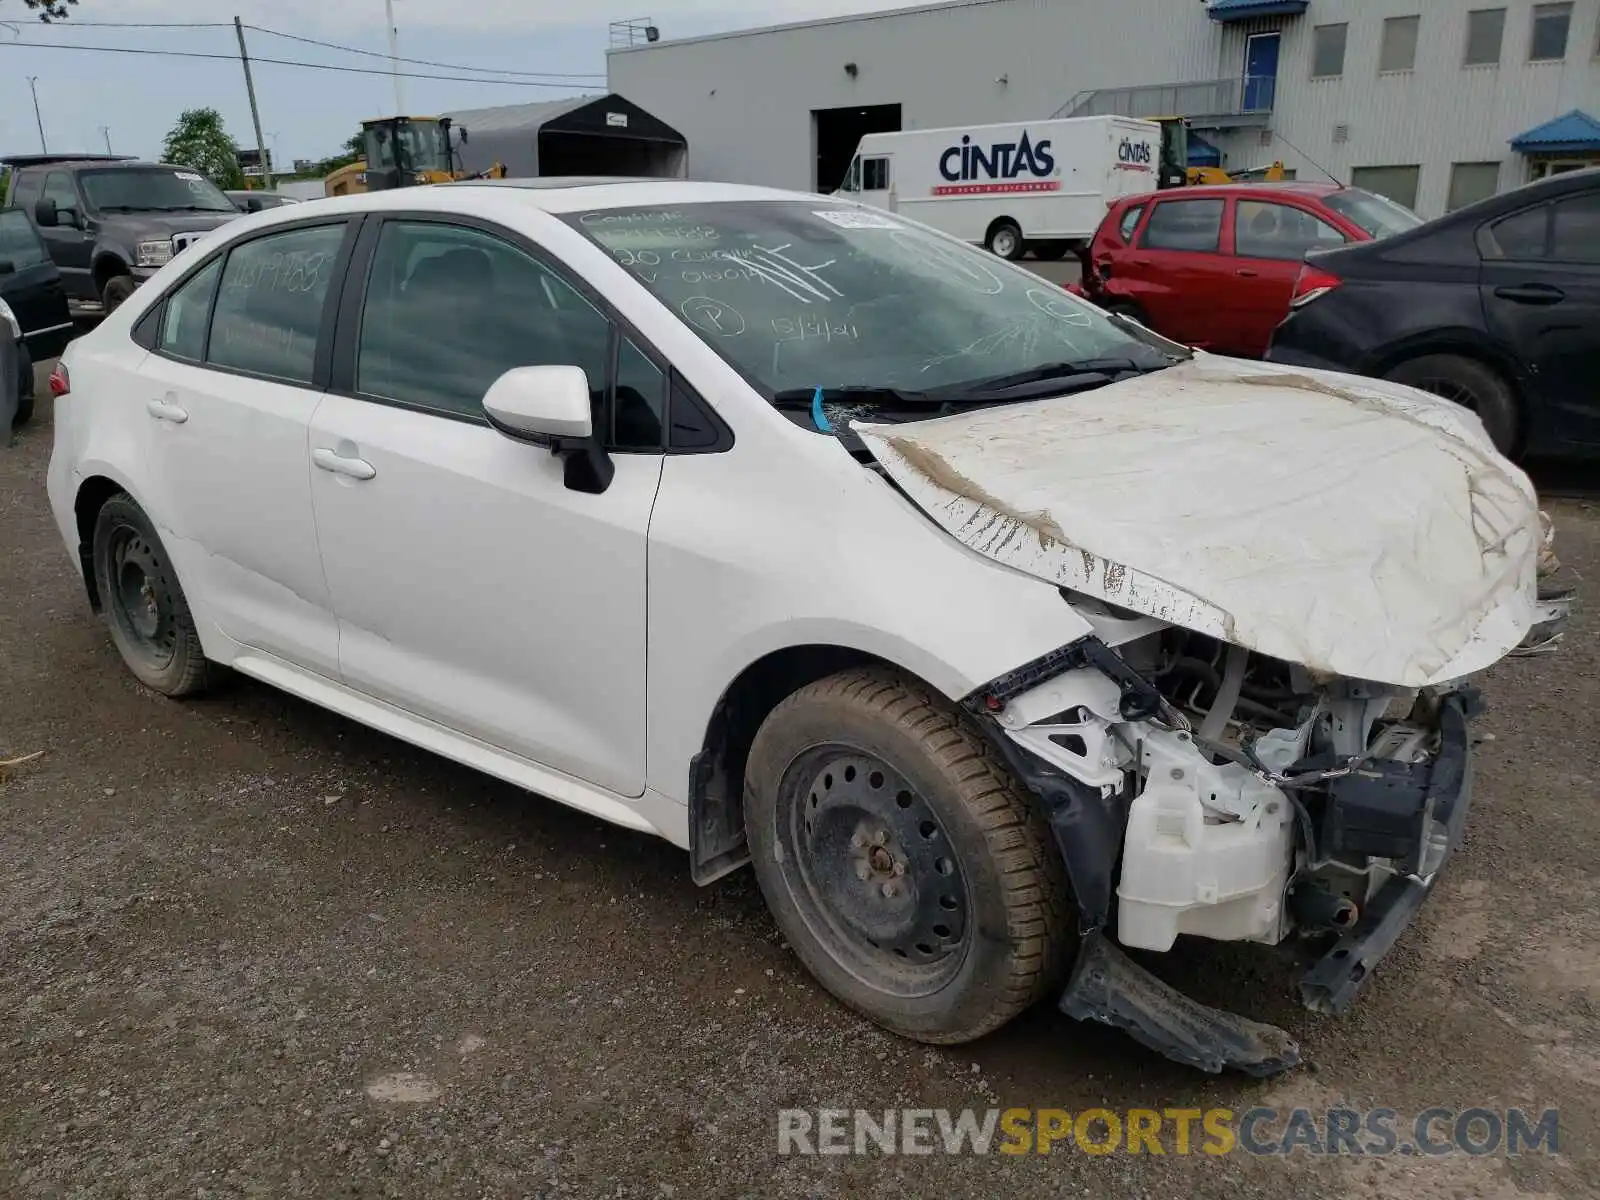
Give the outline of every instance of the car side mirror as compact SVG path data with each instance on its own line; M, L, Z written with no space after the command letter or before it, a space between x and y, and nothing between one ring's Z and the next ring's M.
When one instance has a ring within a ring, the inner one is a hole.
M574 366L523 366L507 371L488 388L482 404L491 426L508 438L549 447L554 454L565 459L565 485L572 490L596 494L606 492L614 475L615 465L594 433L589 383L584 369Z
M42 227L57 227L60 223L60 215L56 202L51 198L45 197L36 201L34 208L35 222Z
M246 199L246 211L249 213L255 213L263 211L264 206L260 197L255 196L251 196Z

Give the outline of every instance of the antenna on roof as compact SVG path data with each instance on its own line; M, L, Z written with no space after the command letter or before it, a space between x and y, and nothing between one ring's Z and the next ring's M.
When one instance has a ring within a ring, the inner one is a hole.
M651 44L660 40L660 31L651 18L638 18L612 22L609 27L610 49L627 49L646 44Z

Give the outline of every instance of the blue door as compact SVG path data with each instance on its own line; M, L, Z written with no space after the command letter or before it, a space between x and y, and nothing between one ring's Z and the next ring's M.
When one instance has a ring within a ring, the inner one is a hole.
M1253 34L1248 38L1245 58L1242 109L1246 112L1272 111L1280 47L1280 33Z

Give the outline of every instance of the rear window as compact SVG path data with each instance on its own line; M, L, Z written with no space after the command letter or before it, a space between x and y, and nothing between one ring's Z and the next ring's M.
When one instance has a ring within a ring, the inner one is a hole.
M1222 216L1225 202L1221 199L1163 200L1156 203L1144 231L1142 242L1143 248L1205 252L1215 252L1219 247Z
M1409 209L1383 196L1358 188L1345 188L1330 194L1322 199L1325 205L1354 223L1375 240L1394 235L1422 224L1422 219Z

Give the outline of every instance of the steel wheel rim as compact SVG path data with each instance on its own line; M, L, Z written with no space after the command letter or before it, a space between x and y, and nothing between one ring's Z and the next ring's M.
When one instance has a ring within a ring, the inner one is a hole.
M153 668L162 669L171 663L177 648L177 634L173 614L173 599L166 585L163 564L155 549L139 530L120 525L113 533L108 549L109 606L113 619L126 642Z
M999 256L1009 258L1015 251L1017 247L1017 237L1010 229L1004 229L996 232L993 242L994 251Z
M777 837L781 848L780 865L791 895L806 922L835 962L863 983L882 991L906 997L934 994L958 974L966 958L974 923L969 890L959 857L938 814L903 775L874 754L838 744L810 748L791 763L780 785Z

